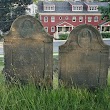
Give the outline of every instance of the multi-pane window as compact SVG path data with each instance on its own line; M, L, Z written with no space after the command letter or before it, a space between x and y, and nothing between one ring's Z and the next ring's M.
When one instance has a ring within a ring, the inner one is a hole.
M81 15L79 18L79 22L83 22L83 17Z
M55 11L55 6L44 6L44 11Z
M55 10L55 7L53 6L51 6L51 10Z
M76 16L72 17L72 22L76 22L76 17L74 17Z
M44 18L44 22L48 22L48 17L46 15Z
M51 32L55 32L55 27L51 27Z
M51 16L51 22L55 22L55 17L53 16Z
M94 18L94 22L98 22L98 16L95 16Z
M83 7L81 6L73 6L72 11L82 11L83 9Z
M73 10L76 10L77 9L76 6L73 6Z
M48 27L44 27L45 31L48 32Z
M92 17L88 17L88 22L91 22L92 21Z
M98 10L97 6L89 6L89 11L98 11Z

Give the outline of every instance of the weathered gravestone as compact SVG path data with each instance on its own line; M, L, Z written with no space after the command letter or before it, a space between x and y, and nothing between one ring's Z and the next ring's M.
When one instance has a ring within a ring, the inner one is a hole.
M7 81L12 81L12 80L16 81L18 80L24 83L31 79L37 84L40 85L43 83L51 85L52 83L52 76L53 56L53 40L52 36L50 36L44 31L43 27L39 21L32 17L28 15L26 16L22 16L16 19L12 25L9 35L4 38L4 56L5 64L4 71L6 78Z
M71 86L73 85L78 86L83 86L92 88L97 87L102 87L106 86L107 82L108 69L109 65L108 66L109 58L109 46L105 45L102 40L100 33L95 28L90 25L81 25L73 29L73 31L71 32L67 41L64 45L60 46L59 50L60 60L60 66L59 81L61 85L62 83L68 86L68 85Z

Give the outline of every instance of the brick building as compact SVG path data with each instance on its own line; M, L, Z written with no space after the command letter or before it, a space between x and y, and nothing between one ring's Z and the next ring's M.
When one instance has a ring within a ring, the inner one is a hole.
M98 8L101 6L108 6L108 3L106 2L84 2L78 1L80 2L70 1L39 1L38 4L38 10L40 17L40 19L46 31L51 35L53 35L57 38L59 35L60 34L69 34L72 29L77 26L81 24L90 24L94 26L95 27L100 30L103 27L100 24L104 25L103 24L104 20L101 20L101 14Z

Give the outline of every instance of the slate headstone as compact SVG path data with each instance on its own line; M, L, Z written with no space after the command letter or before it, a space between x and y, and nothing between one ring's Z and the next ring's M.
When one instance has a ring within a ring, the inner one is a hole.
M68 86L83 86L91 88L98 87L103 87L107 85L107 79L109 63L109 46L105 44L104 43L98 30L95 28L93 26L84 24L85 25L81 25L73 29L69 36L69 37L67 41L64 45L60 46L59 51L60 61L59 79L59 83Z
M40 85L52 85L52 79L53 75L52 71L53 61L53 38L45 32L43 27L41 23L33 17L28 15L24 15L26 16L21 16L14 21L11 27L11 29L9 33L4 39L4 60L5 62L4 71L6 78L7 81L20 81L21 83L25 83L31 80L35 82L35 84Z

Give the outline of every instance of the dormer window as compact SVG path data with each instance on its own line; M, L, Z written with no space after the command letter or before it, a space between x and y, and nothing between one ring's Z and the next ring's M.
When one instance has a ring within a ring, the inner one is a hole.
M55 11L55 6L53 5L44 5L44 11Z
M88 11L98 11L98 6L88 6Z
M83 11L83 6L81 5L82 6L77 5L73 5L72 7L72 11Z

